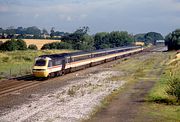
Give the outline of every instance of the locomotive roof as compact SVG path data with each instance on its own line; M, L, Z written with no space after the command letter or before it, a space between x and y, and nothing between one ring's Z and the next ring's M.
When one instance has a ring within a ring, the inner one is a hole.
M82 55L83 54L98 53L106 51L114 50L118 49L122 49L123 51L123 49L136 48L141 46L134 46L126 47L128 46L124 47L119 47L115 48L103 49L91 51L81 51L69 53L54 54L48 55L42 55L38 57L46 58L44 57L55 58L62 58L70 56Z

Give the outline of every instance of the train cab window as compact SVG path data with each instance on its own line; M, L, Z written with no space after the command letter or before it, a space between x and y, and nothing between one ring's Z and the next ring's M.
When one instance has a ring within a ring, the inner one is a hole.
M35 66L45 66L46 64L46 60L40 59L41 60L37 60L35 63Z
M48 67L52 67L53 65L51 60L50 62L49 60Z

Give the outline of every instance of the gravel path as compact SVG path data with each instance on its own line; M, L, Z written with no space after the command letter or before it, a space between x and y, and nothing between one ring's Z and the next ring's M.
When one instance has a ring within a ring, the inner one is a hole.
M99 104L102 99L109 94L114 90L122 86L125 82L123 81L111 81L106 79L109 78L113 76L121 75L121 73L116 71L103 71L95 74L89 74L89 76L85 78L69 81L70 83L59 89L53 92L43 96L41 96L38 94L34 94L31 96L33 99L30 103L21 105L15 108L8 112L3 113L0 117L0 121L3 122L41 122L45 121L49 122L53 121L54 122L74 122L79 121L83 119L88 118L91 113L95 107Z

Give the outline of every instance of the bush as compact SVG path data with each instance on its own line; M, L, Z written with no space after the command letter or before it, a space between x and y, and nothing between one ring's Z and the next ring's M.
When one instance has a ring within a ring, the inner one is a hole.
M64 42L54 42L52 43L51 43L43 45L42 49L41 47L42 50L49 49L72 49L72 45L68 43Z
M36 45L32 44L31 43L28 47L28 49L33 50L37 50L38 49Z
M16 40L12 39L13 40L9 40L4 43L0 46L0 50L7 51L13 51L18 49L18 46Z
M170 95L175 96L178 102L179 100L180 102L180 78L174 77L175 78L170 78L169 82L168 83L168 88L166 92Z
M0 50L4 51L8 51L21 50L26 50L27 48L26 42L22 41L24 40L18 40L13 39L9 40L4 43L0 45Z
M18 47L17 46L17 50L26 50L27 48L26 42L20 39L19 38L16 42Z

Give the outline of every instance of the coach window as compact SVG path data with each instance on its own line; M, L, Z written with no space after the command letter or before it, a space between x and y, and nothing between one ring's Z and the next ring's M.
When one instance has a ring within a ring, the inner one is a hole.
M62 60L57 60L55 61L56 63L54 64L58 65L61 65L62 64Z

